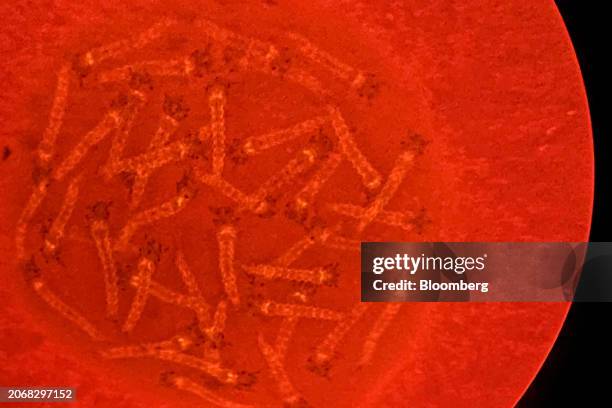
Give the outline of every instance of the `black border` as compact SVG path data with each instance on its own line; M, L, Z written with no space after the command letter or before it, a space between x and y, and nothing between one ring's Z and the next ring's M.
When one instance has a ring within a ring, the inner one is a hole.
M524 407L574 406L612 406L612 395L608 378L612 360L612 303L577 303L572 305L566 321L552 350L540 371L517 406ZM607 176L607 162L610 158L611 146L609 135L610 125L603 86L604 62L607 47L605 34L609 35L605 2L573 0L557 0L556 3L572 39L580 64L589 100L595 149L595 198L590 241L612 241L609 231L612 216L606 217L606 205L609 201L612 185Z

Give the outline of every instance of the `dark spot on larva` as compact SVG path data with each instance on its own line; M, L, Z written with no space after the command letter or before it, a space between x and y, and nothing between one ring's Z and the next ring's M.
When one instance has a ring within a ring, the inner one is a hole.
M211 90L221 88L227 93L230 89L230 88L238 83L237 81L219 76L216 76L210 80L205 87L205 92L208 94Z
M181 194L187 192L192 185L190 177L186 174L185 173L176 183L176 190L177 194Z
M275 58L271 61L270 68L273 72L283 76L291 67L292 62L295 58L294 52L287 47L282 47L278 52Z
M101 220L108 220L110 216L109 208L110 208L111 203L109 202L99 201L94 204L91 209L94 218Z
M262 319L261 305L263 301L263 297L258 290L254 290L247 298L246 296L245 305L245 311L249 316L254 317L261 321Z
M284 215L290 220L303 225L308 221L313 214L310 206L305 206L307 207L302 208L294 201L286 203L285 208Z
M228 224L232 224L238 222L239 218L237 217L233 208L225 206L221 207L214 207L210 206L209 210L213 215L213 223L218 226L220 226Z
M120 180L125 186L129 191L131 193L135 180L136 176L137 175L133 172L128 171L124 171L120 173L119 174L119 178Z
M191 55L191 59L194 65L194 76L201 77L208 73L212 70L213 62L213 58L210 44L206 44L204 48L193 51Z
M132 71L129 80L129 85L132 89L144 91L145 89L150 91L154 89L154 82L152 77L148 72Z
M230 160L235 166L239 166L245 164L248 159L248 154L244 150L242 146L242 141L239 139L232 139L228 145L227 149L227 153Z
M163 111L169 116L178 121L185 119L187 117L190 110L188 106L184 102L182 97L176 97L165 95L163 105Z
M4 146L2 156L2 160L4 161L8 159L11 156L12 152L12 151L9 146Z
M33 255L29 260L26 261L23 267L24 274L24 278L28 283L35 279L41 278L41 271L36 262L36 261Z
M421 208L421 209L417 211L411 221L414 226L414 230L419 235L423 233L425 228L432 223L431 219L429 217L425 208Z
M333 151L336 147L336 143L330 136L325 129L321 127L318 132L311 136L309 140L309 144L315 148L322 158L328 158L329 152Z
M324 282L324 284L333 287L338 287L340 272L339 274L339 269L340 265L336 262L337 263L331 263L326 265L324 268L327 271L328 275L327 279Z
M81 54L76 54L71 57L72 62L71 66L74 73L75 73L79 80L80 85L82 86L85 79L91 72L91 67L87 65L84 61L84 56Z
M160 383L165 386L169 386L173 385L173 381L177 374L173 371L164 371L160 373L159 378Z
M189 131L184 139L189 143L189 149L187 153L187 158L194 161L199 162L204 162L209 160L209 148L199 137L198 132Z
M126 107L129 101L129 96L125 93L120 93L111 101L110 106L113 109L120 109Z
M236 386L240 388L249 388L256 384L257 382L257 374L253 372L241 371L238 374L237 382Z
M50 231L53 220L51 217L47 217L40 222L39 227L39 232L42 237L45 237L49 232Z
M207 374L202 374L200 377L201 382L203 386L214 390L220 390L223 385L223 383L218 379L214 377L206 375Z
M35 166L32 171L32 179L35 185L37 185L46 180L48 180L49 176L51 172L49 168L45 166L43 166L35 165Z
M140 248L140 254L141 256L150 260L155 263L159 262L161 258L162 252L164 252L164 249L161 244L157 241L153 239L147 239L147 240L144 246Z
M232 45L227 45L223 50L223 54L222 58L223 64L223 68L229 73L233 73L239 70L239 61L244 58L245 54L244 50L236 46Z
M382 85L381 81L373 74L367 72L363 80L357 88L357 93L360 97L369 101L373 100L376 96L380 93Z
M132 264L119 264L117 268L117 282L119 290L123 292L127 291L129 284L129 280L134 267Z
M331 363L330 359L317 359L314 357L309 357L307 361L307 365L306 366L308 370L315 374L325 378L329 378L329 374L331 369Z
M197 195L198 191L193 179L193 176L190 171L186 171L181 178L177 181L176 186L176 190L177 194L181 195L188 200L193 199Z
M400 142L402 148L414 151L418 155L422 155L429 144L431 143L430 140L418 133L411 133L410 135Z

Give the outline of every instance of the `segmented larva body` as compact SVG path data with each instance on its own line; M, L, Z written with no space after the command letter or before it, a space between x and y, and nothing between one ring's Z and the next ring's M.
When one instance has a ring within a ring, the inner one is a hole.
M281 361L286 357L288 349L289 343L294 334L298 323L300 318L294 317L285 317L281 322L279 330L276 338L275 347L276 353L278 357Z
M106 163L102 169L102 173L107 181L118 172L114 170L119 167L122 156L123 156L128 139L139 112L145 104L147 100L146 96L141 91L131 90L127 97L127 104L121 110L117 125L111 140L111 146Z
M231 370L223 367L217 362L213 362L188 354L162 347L158 343L154 346L148 345L140 345L124 347L112 348L102 353L103 357L111 359L149 357L171 362L200 371L215 378L224 384L235 385L238 379L238 374Z
M259 334L259 348L270 370L270 374L275 381L276 382L279 393L285 404L290 405L302 400L301 394L297 392L294 386L291 382L286 372L282 361L272 346L271 346L264 340L263 335Z
M328 283L333 279L332 272L327 268L319 267L321 268L308 269L290 268L281 266L269 265L248 265L243 267L248 273L268 279L280 279L298 282L310 283L313 284L320 285Z
M197 316L200 329L205 333L206 326L210 321L210 307L204 298L201 292L195 277L184 258L184 255L179 251L176 256L175 263L181 275L183 281L191 297L191 307L195 312Z
M95 220L91 226L91 233L97 249L98 255L101 261L104 273L104 278L106 297L106 306L107 316L114 317L118 314L118 279L109 232L108 224L102 220Z
M340 343L345 337L349 331L363 315L370 306L366 303L358 303L344 319L340 321L317 348L314 355L314 360L315 364L324 364L333 358Z
M249 196L221 177L210 174L206 174L199 172L198 175L198 179L204 184L214 189L226 197L238 204L239 209L247 209L254 212L260 212L264 210L261 207L261 203L257 201L254 197Z
M61 180L70 172L71 172L93 146L97 144L109 134L113 130L117 128L121 121L119 113L115 110L110 110L102 119L97 126L85 135L84 138L79 141L77 145L64 160L59 166L53 174L53 178L57 180Z
M186 261L184 256L182 252L178 250L175 260L175 264L182 278L183 282L187 288L189 293L194 296L201 296L201 292L198 284L195 277Z
M56 251L60 240L63 239L65 227L72 214L79 195L79 186L81 177L75 177L69 185L59 212L57 216L54 220L45 240L44 249L46 254L51 254Z
M320 116L315 118L306 120L288 128L283 129L257 136L247 138L244 142L242 146L243 151L249 156L253 156L284 143L286 143L307 134L317 131L328 119L326 116Z
M353 252L361 250L361 241L340 236L334 233L329 233L331 234L325 236L320 239L321 244L326 247L341 251L349 251Z
M411 211L403 212L395 211L381 210L373 221L400 228L409 231L414 229L414 220L416 215ZM363 218L366 212L367 208L351 204L343 203L330 203L328 208L337 213L343 215L359 220Z
M323 320L341 320L345 317L343 313L334 310L313 306L294 304L279 303L272 301L265 301L260 305L260 309L263 314L268 316L291 317L298 317Z
M43 178L35 187L23 210L17 223L15 239L16 252L19 259L23 259L25 255L24 243L29 223L30 223L34 214L47 194L48 188L48 178Z
M209 100L211 119L209 127L212 140L212 173L220 176L223 171L225 158L225 121L224 117L225 103L226 102L224 92L220 89L214 89L210 95Z
M175 352L187 350L193 343L193 340L189 336L177 335L169 339L156 342L151 342L135 344L133 345L113 347L100 352L101 356L111 359L115 358L133 358L142 356L144 354L151 354L158 350L176 351Z
M146 174L169 163L179 161L183 159L189 150L189 146L184 141L177 141L168 145L149 150L137 156L119 161L115 165L111 174L116 174L129 171L142 174Z
M174 20L165 20L155 24L134 38L127 40L121 40L99 47L93 49L87 52L81 57L80 61L83 66L92 66L100 63L106 60L119 57L129 52L143 47L159 38L174 24Z
M385 305L383 310L376 320L372 329L368 333L363 345L361 356L359 360L359 365L365 365L370 362L380 339L393 320L399 312L402 305L401 303L393 303Z
M41 141L38 147L37 154L41 164L47 164L53 156L58 135L64 119L70 85L71 70L69 64L64 64L60 69L58 73L58 78L54 98L49 117L49 123L45 130Z
M122 229L115 245L115 250L122 250L128 247L129 241L138 228L162 219L170 217L176 214L180 211L184 209L191 197L189 196L185 196L185 192L180 192L175 197L157 206L143 211L135 215L127 223Z
M217 232L217 240L219 247L219 267L225 291L230 301L234 306L238 306L240 303L240 296L238 290L234 263L235 253L235 249L236 231L234 227L229 225L225 225Z
M133 300L127 317L122 327L122 331L129 332L133 329L137 322L139 321L145 306L149 295L152 275L155 269L155 264L149 259L142 257L139 262L138 267L138 277L136 293Z
M149 287L149 295L154 297L163 302L186 308L194 311L198 322L198 326L203 333L206 333L211 322L210 311L211 308L202 296L193 294L189 295L178 293L168 288L153 280L151 280ZM139 279L138 275L134 275L130 281L131 285L135 287L139 287Z
M306 171L313 166L318 155L314 149L308 148L302 150L295 158L290 161L280 170L266 181L262 185L253 195L254 199L263 206L265 206L266 199L294 180L298 176Z
M227 302L222 300L218 303L213 319L213 324L205 329L204 332L210 339L216 342L224 331L227 318Z
M379 187L381 182L381 177L378 171L370 163L358 147L343 117L338 108L330 106L328 108L330 117L342 154L346 158L361 177L365 186L369 189L373 190Z
M32 282L32 287L39 297L48 305L62 316L74 324L93 339L99 341L104 340L104 336L99 332L97 328L82 315L73 308L69 306L54 293L46 284L42 279L37 279Z
M283 255L276 259L275 264L281 266L287 267L296 261L304 252L310 248L316 243L316 239L309 235L308 235L294 243L289 249L285 251Z
M296 196L295 201L295 206L298 211L303 211L312 205L316 196L320 191L324 185L332 176L342 161L342 155L336 152L332 152L315 174L300 191Z
M164 148L170 137L176 130L178 126L178 121L166 114L162 113L158 127L141 162L145 165L132 164L132 169L135 170L135 177L131 192L131 201L130 206L135 209L140 203L144 194L147 183L153 171L162 166L168 162L181 160L187 151L187 144L180 142L168 149ZM122 171L129 169L128 162L124 163ZM155 161L151 156L153 155L157 156Z
M191 74L193 70L193 63L188 57L169 60L153 60L140 62L135 64L131 64L116 68L103 72L98 75L98 83L121 82L128 81L135 72L144 72L154 77L185 77Z
M169 379L170 383L176 388L182 391L185 391L195 395L201 398L208 403L218 407L233 408L254 408L254 406L237 403L221 397L217 395L212 391L193 380L183 376L172 375Z
M412 163L415 155L411 152L404 152L399 156L384 185L379 193L374 200L372 204L368 206L358 224L357 230L361 231L375 219L395 194L404 180L409 167Z
M299 51L305 56L314 62L322 66L340 79L343 80L348 81L353 77L355 77L358 73L356 69L342 62L330 54L322 50L317 47L304 37L296 33L290 33L289 37L298 43Z
M181 294L166 287L155 280L151 280L149 284L148 292L150 296L152 296L163 302L187 308L193 308L197 302L196 299L188 295ZM140 275L136 274L131 277L130 284L137 289L140 288L142 284Z

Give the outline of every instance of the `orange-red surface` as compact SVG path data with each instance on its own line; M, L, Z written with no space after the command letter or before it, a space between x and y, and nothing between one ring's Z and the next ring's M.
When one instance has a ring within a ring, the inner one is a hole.
M566 314L568 304L405 304L400 307L375 305L359 310L359 241L586 241L593 193L593 156L586 101L572 46L552 2L486 1L336 2L104 2L14 2L0 8L3 98L1 102L0 253L1 257L0 385L64 385L76 387L80 406L208 406L212 394L228 403L262 406L509 406L520 397L549 351ZM277 144L256 137L284 128L293 137ZM293 260L289 249L300 240L311 246ZM215 325L214 315L227 312L225 325ZM62 83L67 83L65 105L61 105ZM237 191L221 188L221 182L231 183ZM313 200L301 190L310 185ZM291 128L302 122L305 132Z

